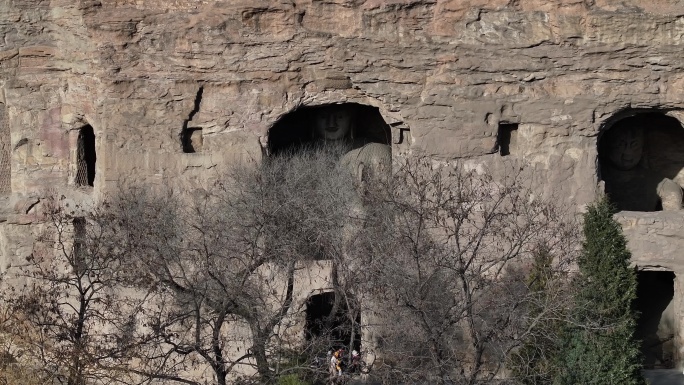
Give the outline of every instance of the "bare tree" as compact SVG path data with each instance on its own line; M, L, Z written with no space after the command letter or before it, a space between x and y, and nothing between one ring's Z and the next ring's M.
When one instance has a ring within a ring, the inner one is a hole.
M338 169L339 148L324 148L270 159L262 165L238 165L211 189L197 191L191 198L170 194L162 195L136 190L122 193L114 204L121 226L126 232L119 235L129 252L127 261L141 276L137 284L140 290L153 292L153 297L141 314L139 321L144 327L138 332L142 342L136 352L137 361L143 365L135 371L150 378L196 385L204 381L202 367L209 368L217 384L226 384L230 374L245 373L252 367L261 383L268 383L292 369L287 362L304 348L291 329L298 309L293 309L294 292L307 290L296 281L297 274L305 270L312 261L330 259L342 253L343 226L349 214L351 183Z
M554 337L538 325L565 318L569 297L565 280L579 241L575 226L568 214L550 200L542 199L521 183L518 174L502 180L455 165L437 165L425 157L397 161L391 176L358 181L339 160L345 149L323 147L267 159L262 165L238 165L213 186L184 195L145 188L125 189L90 214L79 217L57 208L48 211L52 229L41 238L45 248L36 250L24 268L29 290L13 302L25 321L38 331L30 342L47 369L62 376L68 385L82 385L90 380L119 382L206 384L208 376L221 385L241 377L244 382L273 383L283 376L303 373L302 363L339 342L354 350L364 327L367 347L378 352L375 374L395 383L483 384L506 377L504 365L516 365L515 374L525 373L525 343ZM331 276L323 277L334 303L316 333L301 333L306 294L312 290L302 278L323 260ZM542 250L550 276L540 280L534 277Z
M59 199L49 199L43 207L47 221L33 252L24 264L12 267L16 282L23 282L22 286L11 285L5 295L6 304L13 310L8 332L24 347L23 359L32 361L45 378L53 378L60 383L71 385L81 385L95 381L102 383L129 382L120 366L127 350L131 316L135 311L134 300L120 290L124 274L121 255L125 251L111 242L117 230L106 211L98 210L85 214L78 214L79 208L70 207Z
M377 322L375 344L381 352L381 364L376 366L376 372L396 382L474 384L487 383L506 376L502 370L508 359L534 329L535 324L562 316L569 300L563 279L555 280L552 292L542 299L530 286L528 278L536 250L542 247L554 258L554 268L565 274L574 256L579 237L569 216L552 201L541 199L514 176L498 181L487 174L464 170L462 165L438 166L428 158L411 158L395 163L393 175L366 196L364 236L358 236L358 258L366 260L355 265L358 269L348 275L362 276L361 285L370 295ZM533 304L539 311L528 311Z

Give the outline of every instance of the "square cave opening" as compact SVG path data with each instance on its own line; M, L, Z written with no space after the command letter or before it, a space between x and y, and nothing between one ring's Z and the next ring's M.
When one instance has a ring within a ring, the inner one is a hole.
M501 156L505 156L510 155L512 150L517 144L517 140L518 124L514 123L500 123L498 127L497 136L497 143L499 148L499 152Z
M307 300L306 307L306 313L305 334L309 347L316 351L326 351L332 348L348 347L351 345L353 349L360 351L361 347L360 331L357 326L361 324L360 314L353 321L357 328L353 330L349 312L343 301L336 301L336 297L334 292L325 292L319 294L313 295Z

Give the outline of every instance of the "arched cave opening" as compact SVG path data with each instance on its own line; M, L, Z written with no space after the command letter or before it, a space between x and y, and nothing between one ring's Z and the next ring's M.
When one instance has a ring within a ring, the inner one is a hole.
M346 347L347 348L351 345L353 349L360 351L361 343L361 339L359 327L361 320L360 314L356 317L350 317L350 312L346 305L341 301L335 302L336 297L334 292L327 292L319 294L313 295L307 300L306 307L306 311L305 334L308 345L316 352L326 351L332 348Z
M358 148L370 143L390 144L390 128L383 118L378 108L354 103L341 103L299 108L285 115L274 124L269 131L268 136L269 153L273 155L289 151L297 151L319 143L333 141L346 144L353 148Z
M639 313L635 337L641 341L641 349L644 367L648 369L659 368L670 368L674 367L675 350L674 337L676 329L673 306L675 273L668 271L638 271L637 276L638 283L637 290L637 298L635 302L635 308Z
M77 142L77 166L75 182L77 186L93 186L95 178L96 153L95 144L95 135L92 126L87 125L82 128L79 131Z
M600 137L598 147L601 177L605 184L605 191L618 210L641 211L680 210L682 203L682 186L684 182L684 130L678 120L658 112L646 112L623 118L611 125Z

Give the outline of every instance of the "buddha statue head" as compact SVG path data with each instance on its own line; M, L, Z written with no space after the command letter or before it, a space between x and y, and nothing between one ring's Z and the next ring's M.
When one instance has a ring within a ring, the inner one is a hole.
M346 138L351 134L354 117L352 109L346 106L340 105L332 105L318 108L315 112L313 119L314 131L316 138L328 141L338 141Z
M617 169L626 171L634 168L639 164L643 155L644 145L644 133L642 128L631 126L608 131L606 139L608 141L606 149L607 153L607 158L612 165Z

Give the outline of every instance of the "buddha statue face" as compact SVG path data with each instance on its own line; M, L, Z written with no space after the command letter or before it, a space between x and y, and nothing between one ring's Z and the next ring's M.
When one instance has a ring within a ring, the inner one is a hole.
M629 170L637 166L642 158L644 145L644 136L643 129L635 127L626 127L615 130L615 132L609 132L607 152L608 159L613 166L621 170Z
M340 140L345 138L351 130L353 118L352 111L348 108L333 106L328 106L317 110L314 119L314 125L317 138L328 140Z

